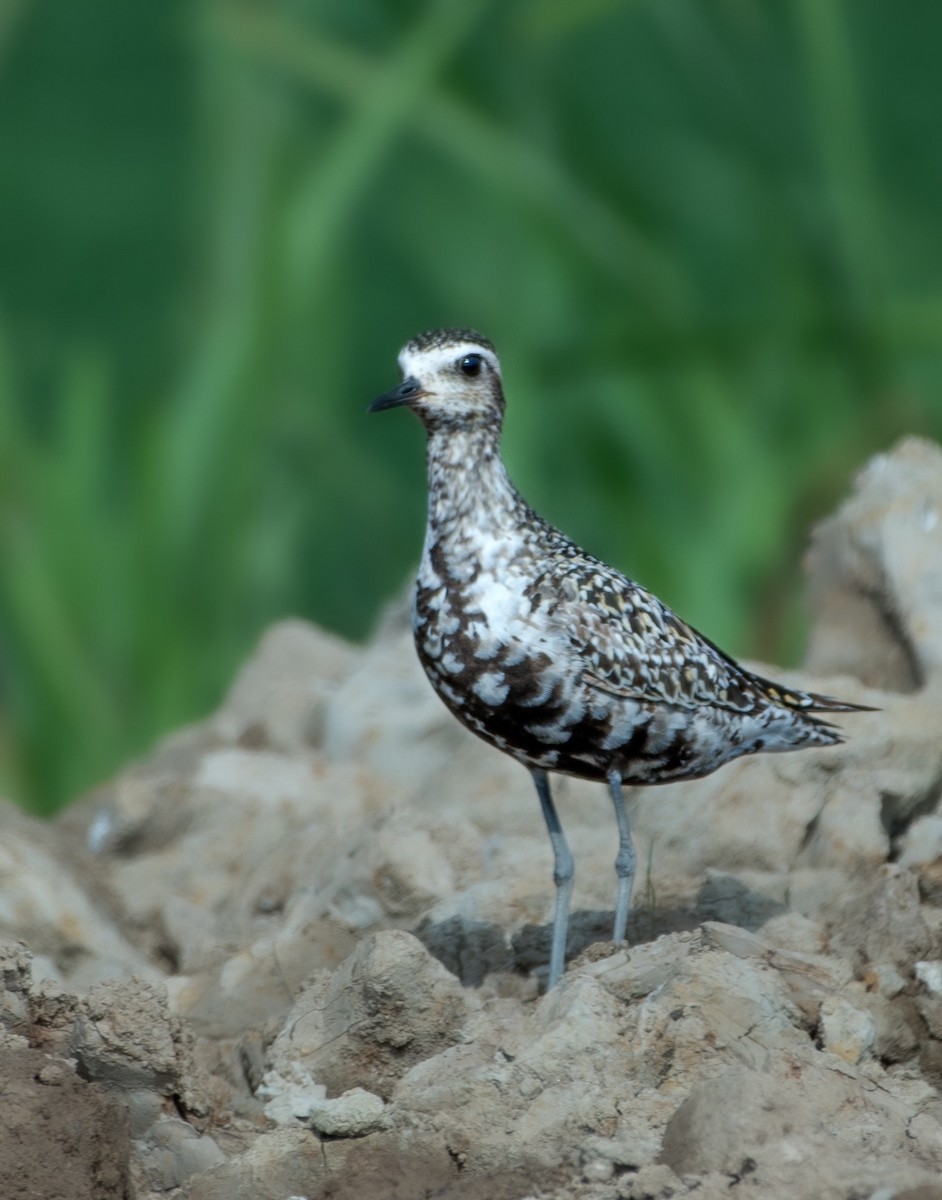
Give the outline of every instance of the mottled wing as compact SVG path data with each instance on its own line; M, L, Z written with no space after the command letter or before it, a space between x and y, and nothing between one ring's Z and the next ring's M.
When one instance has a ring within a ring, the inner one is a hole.
M541 600L556 633L566 636L585 666L583 678L591 685L617 696L690 708L708 705L746 712L773 698L788 706L788 698L758 691L749 675L725 654L678 618L655 597L604 564L588 557L558 563L532 584L532 598Z
M875 711L868 706L850 703L825 695L785 687L748 671L697 631L680 619L657 598L601 561L567 550L567 557L542 574L529 590L532 598L541 597L548 618L558 634L566 637L585 664L584 681L603 691L635 700L669 704L692 709L704 705L746 713L770 704L805 713Z

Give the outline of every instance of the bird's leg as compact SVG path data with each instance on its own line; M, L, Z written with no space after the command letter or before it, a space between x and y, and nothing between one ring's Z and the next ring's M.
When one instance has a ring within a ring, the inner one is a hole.
M564 966L570 903L574 874L573 858L561 826L551 795L546 770L532 767L531 771L538 794L554 854L554 871L553 876L556 892L548 987L552 988L562 976Z
M636 867L636 855L623 795L621 776L613 770L608 776L608 782L615 810L619 834L619 850L614 863L618 882L613 941L617 944L625 942L627 922Z

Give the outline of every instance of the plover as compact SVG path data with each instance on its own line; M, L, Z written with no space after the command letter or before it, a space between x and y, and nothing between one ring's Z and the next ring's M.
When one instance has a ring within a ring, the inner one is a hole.
M621 786L655 784L701 777L742 755L837 745L841 732L813 714L854 711L862 706L784 687L749 672L682 620L652 594L584 550L534 512L509 480L498 446L505 407L500 364L492 342L472 330L442 329L415 336L398 355L403 382L371 403L370 413L406 406L420 419L427 433L428 520L413 602L413 629L418 656L438 696L465 726L531 770L552 846L556 893L548 984L553 987L563 972L574 863L551 796L548 771L608 782L619 830L614 942L624 942L637 860Z

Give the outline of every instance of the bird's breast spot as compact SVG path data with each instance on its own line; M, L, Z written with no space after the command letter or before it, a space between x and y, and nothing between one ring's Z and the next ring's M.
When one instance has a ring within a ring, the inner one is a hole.
M516 649L507 651L503 659L503 665L505 668L514 667L523 662L526 656L526 651L522 645L518 645Z
M502 676L494 672L485 672L475 682L472 686L472 691L485 703L496 707L505 701L509 692L509 686L504 680Z
M557 675L544 672L543 677L539 683L539 690L534 694L526 698L516 701L521 708L536 708L546 703L553 693L558 681Z
M539 741L551 745L564 743L570 740L572 732L554 724L552 725L536 725L528 727L528 732Z
M455 655L450 651L446 651L441 654L440 661L442 668L450 674L455 675L460 674L465 668L465 664Z
M596 694L591 697L588 706L588 716L595 721L600 721L606 718L611 710L612 704L612 699L601 694Z
M687 723L687 719L683 713L659 711L652 720L648 732L648 743L646 748L649 753L657 753L667 749L674 739L684 728Z
M424 639L422 647L425 657L432 661L436 661L441 658L443 650L443 644L440 638L434 637L429 637Z
M619 712L613 717L609 731L600 744L602 750L612 750L626 745L632 738L638 728L640 721L639 713L637 709Z

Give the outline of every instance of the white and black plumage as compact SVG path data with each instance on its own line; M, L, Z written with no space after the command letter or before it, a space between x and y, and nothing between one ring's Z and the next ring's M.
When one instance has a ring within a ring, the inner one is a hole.
M548 771L607 781L613 798L619 830L615 942L624 940L636 859L620 787L698 778L745 754L835 745L842 734L814 713L852 711L859 706L778 686L747 671L674 614L653 595L576 545L532 511L510 482L500 455L499 441L505 405L499 362L491 341L470 330L443 329L414 337L399 354L403 383L371 404L371 412L405 405L419 417L427 431L428 523L414 597L413 624L417 653L434 688L453 714L475 733L531 769L553 846L557 895L549 978L551 987L562 973L574 865L549 792Z

